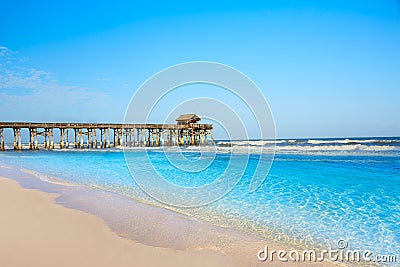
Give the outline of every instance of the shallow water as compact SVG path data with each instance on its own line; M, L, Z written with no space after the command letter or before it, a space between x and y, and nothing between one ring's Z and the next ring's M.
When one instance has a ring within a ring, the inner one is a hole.
M17 152L9 151L0 153L0 163L30 170L40 173L42 179L51 181L56 178L66 182L80 184L109 191L138 200L161 206L211 222L290 244L312 248L322 248L333 247L339 239L347 240L350 249L369 250L375 253L400 255L400 138L357 138L353 139L306 139L273 141L277 148L277 153L267 178L256 192L249 192L249 185L260 158L258 147L270 145L272 141L251 141L221 142L216 154L211 151L198 151L192 148L180 150L170 149L167 155L160 150L154 149L149 151L135 150L126 152L143 177L149 174L145 163L149 159L157 172L171 183L185 187L200 186L217 180L226 170L229 162L239 163L246 160L246 167L242 178L232 190L220 199L207 205L195 208L180 208L168 206L156 201L144 193L133 179L126 165L124 154L121 150L107 151L27 151ZM172 193L161 186L157 188L166 198L176 199L194 196L177 191ZM237 175L241 174L241 170L236 163L230 173ZM251 150L249 157L242 152Z

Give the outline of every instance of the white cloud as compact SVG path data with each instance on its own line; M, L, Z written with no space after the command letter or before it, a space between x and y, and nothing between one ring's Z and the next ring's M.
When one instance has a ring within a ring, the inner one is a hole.
M7 89L7 91L10 95L15 90L21 89L40 90L47 87L54 86L59 86L52 73L42 70L38 70L34 68L30 68L23 66L16 53L5 47L0 47L0 89Z
M100 120L107 120L107 114L99 115L99 110L105 113L106 107L110 105L107 100L107 95L102 92L76 85L68 85L58 82L54 74L50 72L25 66L24 61L19 59L17 53L6 47L0 45L0 120L14 120L18 121L23 120L31 120L35 121L46 120L58 121L67 119L79 121L92 120L101 116Z

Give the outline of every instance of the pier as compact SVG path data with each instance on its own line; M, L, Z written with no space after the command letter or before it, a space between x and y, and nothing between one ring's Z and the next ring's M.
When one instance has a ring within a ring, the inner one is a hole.
M57 148L62 149L69 149L73 148L78 149L88 148L95 149L105 149L113 147L149 147L172 146L200 146L214 144L212 132L213 128L213 124L199 124L200 118L193 114L185 114L177 118L177 124L127 124L105 123L49 123L27 122L0 122L0 150L5 151L5 142L4 133L6 129L12 129L14 137L13 144L13 150L21 150L25 147L31 150L37 150L40 148L50 150ZM28 131L29 135L29 140L23 142L21 132ZM60 137L57 144L55 139L56 134Z

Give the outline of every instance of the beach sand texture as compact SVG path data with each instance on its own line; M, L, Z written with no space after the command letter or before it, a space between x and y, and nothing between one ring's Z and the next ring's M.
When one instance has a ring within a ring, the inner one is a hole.
M87 266L179 266L234 266L226 256L213 251L182 251L165 248L153 247L137 243L113 233L100 218L77 210L68 209L54 203L55 194L49 194L36 190L24 189L19 186L17 182L0 177L0 210L2 214L0 218L0 256L1 266Z

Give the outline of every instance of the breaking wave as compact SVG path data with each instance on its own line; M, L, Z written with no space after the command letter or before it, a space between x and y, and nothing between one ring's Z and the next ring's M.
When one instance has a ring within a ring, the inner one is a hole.
M317 152L322 153L326 152L331 154L335 152L339 154L342 153L349 153L360 154L365 152L369 155L376 153L382 153L389 152L395 154L400 155L400 138L379 138L373 139L348 138L344 139L293 139L271 140L253 140L247 141L243 140L233 141L218 141L218 151L231 149L231 152L250 151L250 153L256 153L261 150L256 148L275 146L276 153L313 153Z

